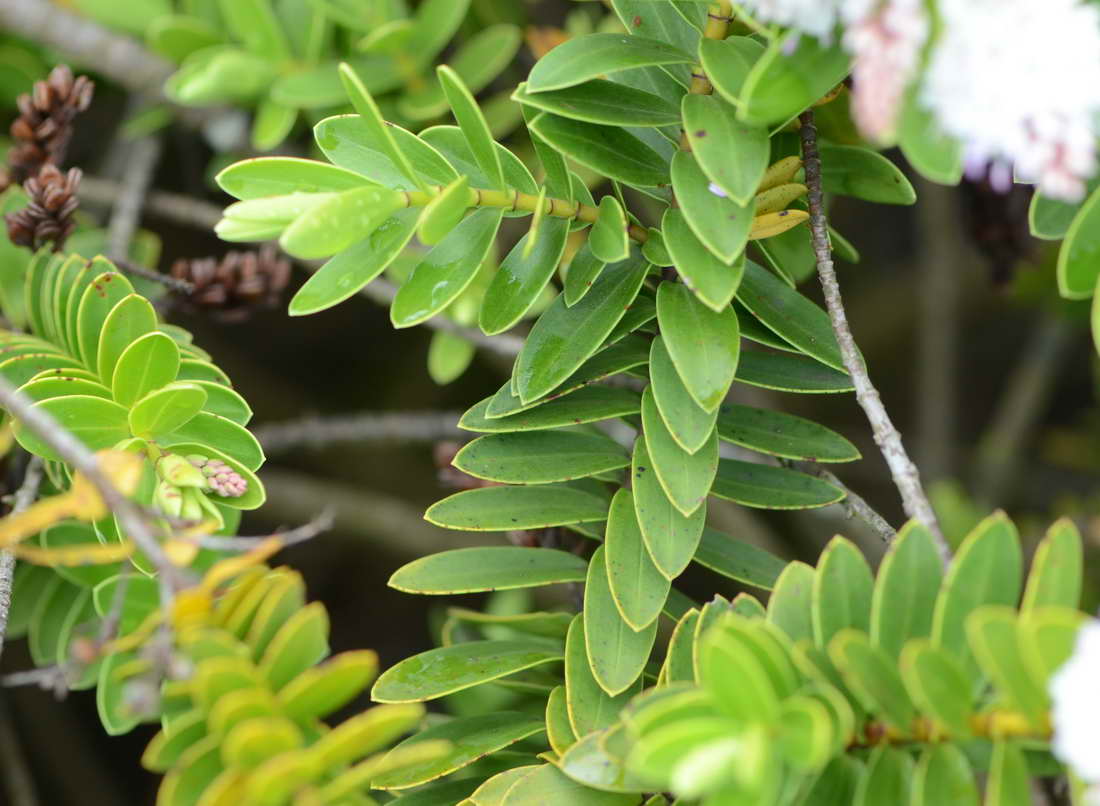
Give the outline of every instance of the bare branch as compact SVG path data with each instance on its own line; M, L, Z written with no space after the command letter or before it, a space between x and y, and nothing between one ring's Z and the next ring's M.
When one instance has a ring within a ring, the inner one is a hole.
M311 417L280 423L267 424L256 428L253 433L269 456L290 451L301 447L318 448L336 443L357 442L408 442L433 443L447 439L460 439L471 435L456 426L460 412L385 412L333 417Z
M15 559L14 554L6 550L0 550L0 654L2 654L12 599L12 588ZM43 476L43 462L37 457L31 457L26 469L22 485L16 493L14 499L12 514L26 510L35 499Z
M130 142L126 148L126 160L121 183L122 192L117 195L108 226L108 254L114 259L125 259L129 254L130 244L137 229L145 197L150 185L161 151L160 139L149 135Z
M845 491L845 498L838 503L843 507L848 518L856 518L867 524L874 533L887 543L891 542L896 535L896 531L883 516L874 509L859 495L853 491L833 473L825 467L817 463L812 462L796 463L796 467L803 472L813 475Z
M950 561L950 550L940 530L934 511L921 483L919 472L904 448L900 435L890 418L872 381L851 332L842 300L833 262L823 204L821 161L817 146L817 135L812 109L800 115L802 146L810 211L810 225L813 249L831 323L841 351L845 367L853 381L858 402L863 409L871 426L874 438L888 466L908 516L923 523L935 535L941 556L945 564Z
M331 529L335 522L335 511L331 506L305 524L292 529L276 531L270 535L253 537L235 536L216 536L208 535L195 538L194 542L203 548L219 551L246 552L275 537L280 539L284 548L308 541Z
M128 275L140 277L159 284L174 292L185 294L191 294L194 290L194 284L189 282L158 271L147 269L128 260L115 258L111 260L119 270Z

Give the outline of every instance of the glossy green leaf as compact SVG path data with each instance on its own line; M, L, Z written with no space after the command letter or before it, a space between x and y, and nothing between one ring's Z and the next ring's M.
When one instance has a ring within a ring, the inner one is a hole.
M630 240L628 236L628 224L624 210L614 195L606 195L600 201L598 217L591 230L588 242L594 256L606 263L615 263L626 260L630 257Z
M1028 806L1033 803L1031 795L1031 775L1022 749L1017 745L1005 740L999 740L994 743L993 752L984 801L985 806Z
M835 738L835 731L829 710L819 701L810 697L796 695L785 700L782 704L778 720L780 725L778 740L779 750L787 762L799 770L814 771L823 767L830 756Z
M200 387L207 393L207 401L204 407L204 411L230 420L242 426L247 425L251 419L253 412L247 402L236 392L221 384L210 381L192 379L191 383Z
M278 698L284 714L289 718L304 721L327 716L342 707L358 695L377 674L378 658L374 652L365 650L340 653L323 664L303 672L279 691Z
M824 192L850 196L875 203L911 205L916 202L916 193L902 172L888 159L877 152L854 146L824 145L820 147L822 166L822 184Z
M462 375L472 362L476 351L475 345L458 335L450 332L438 331L432 334L427 359L428 376L437 384L442 386L451 383Z
M625 759L609 752L609 742L616 736L620 736L623 742L629 741L619 726L607 732L591 734L580 739L558 760L558 769L568 777L593 789L605 792L638 793L649 788L644 780L633 774L625 766Z
M765 53L765 45L755 39L744 36L733 36L722 40L705 38L700 42L699 54L703 70L717 92L729 102L735 104L740 103L743 86L754 64Z
M721 575L758 588L769 590L773 588L785 566L786 562L765 550L746 542L736 539L707 527L704 531L694 559L698 563Z
M822 507L842 500L845 494L842 489L822 479L782 467L721 458L711 492L715 496L746 506L765 509L804 509Z
M568 308L563 296L559 296L537 321L527 338L518 358L514 371L519 396L524 403L537 399L559 387L590 358L598 351L637 295L648 269L647 261L635 256L622 263L607 266L591 289L580 302ZM567 228L557 222L547 222L563 232ZM484 323L487 309L483 306L481 319ZM484 305L489 306L488 294Z
M911 757L902 751L885 746L879 746L872 751L865 770L857 788L853 806L878 806L878 804L908 804L913 787L914 763Z
M772 390L801 393L838 393L852 391L854 387L849 376L807 357L750 350L743 350L739 359L736 378L740 382Z
M321 602L313 602L291 615L273 636L263 653L258 668L263 678L277 691L297 678L329 654L329 623L328 614Z
M20 386L32 380L47 377L80 377L81 370L74 358L50 352L29 352L6 359L0 366L0 375L14 386Z
M973 773L965 755L955 744L942 743L932 745L925 749L918 762L914 780L912 802L919 806L931 806L935 804L951 804L955 806L978 806L979 796Z
M516 101L539 110L549 112L559 116L596 124L616 126L659 127L677 125L680 121L679 111L667 101L658 95L603 79L594 79L571 87L547 92L528 92L526 83L521 83L512 97Z
M105 382L113 377L114 368L121 355L137 338L155 331L157 327L156 314L148 300L138 294L130 294L119 301L110 311L104 319L98 345L96 366L99 375Z
M1084 201L1070 202L1052 198L1037 190L1032 196L1028 214L1029 230L1033 236L1045 240L1063 240L1075 218ZM1093 180L1088 183L1087 188L1090 196L1100 184Z
M405 206L405 199L401 193L385 188L369 186L339 193L296 218L278 239L281 247L292 256L308 259L325 258L336 254L361 241L385 224L394 213Z
M912 729L916 712L892 658L882 649L872 644L866 633L856 629L846 628L834 635L828 645L829 655L848 687L868 711L884 720L889 726L903 735L908 735Z
M977 680L977 666L966 639L965 624L970 614L980 606L990 604L1015 606L1020 593L1022 560L1019 540L1015 527L1002 512L983 520L964 541L955 556L937 599L934 614L932 639L934 644L952 653L962 664L970 680Z
M509 253L499 267L486 292L479 315L479 323L482 330L491 335L505 331L517 323L528 311L549 282L563 255L569 231L568 221L560 219L551 219L544 222L535 235L533 250L528 257L525 253L531 234L526 234Z
M367 128L371 140L385 156L389 158L405 177L423 189L424 185L423 181L410 160L389 129L370 92L361 80L352 66L343 62L339 67L339 75L346 92L362 122Z
M766 270L751 261L747 261L744 276L737 296L739 301L769 329L810 356L839 371L844 371L843 358L834 336L828 314L811 301Z
M505 183L500 159L487 123L476 101L459 76L452 68L446 65L442 65L437 68L438 78L458 123L479 166L489 178L494 188L505 189Z
M1048 686L1051 678L1072 655L1076 646L1078 630L1084 618L1080 611L1057 608L1045 608L1027 612L1018 624L1020 649L1025 662L1035 678Z
M700 39L700 28L689 22L682 8L675 8L672 3L652 3L647 0L611 0L610 4L621 22L633 37L642 37L671 44L687 53L696 53ZM687 65L665 65L664 69L686 88L690 83L690 70ZM696 8L695 22L702 21L698 14L701 9Z
M136 715L126 708L126 682L115 673L118 668L136 659L136 652L111 653L100 664L96 689L96 704L100 720L108 736L116 736L126 734L140 723L140 716Z
M1100 205L1100 189L1096 189L1076 213L1065 235L1065 240L1059 252L1056 274L1060 295L1068 299L1085 299L1092 296L1100 273Z
M161 332L151 332L135 340L122 352L114 369L112 383L112 393L116 401L125 406L131 405L150 392L166 385L175 379L179 370L180 354L179 349L171 338Z
M710 180L736 203L745 205L752 201L767 167L770 150L768 132L765 127L750 125L738 120L734 108L720 98L712 95L690 94L684 97L682 109L685 131L697 162Z
M551 429L628 416L640 412L641 400L638 394L627 389L594 385L581 388L564 397L557 398L531 409L508 416L491 418L486 415L492 398L485 399L466 412L458 423L459 427L469 431L488 433L502 433Z
M587 240L570 261L564 284L564 292L565 304L571 307L581 300L593 286L606 264L597 258L592 252Z
M531 121L530 127L539 137L581 165L612 179L636 186L653 187L669 184L669 169L667 161L649 145L637 136L623 128L586 123L545 113Z
M574 734L579 737L609 727L615 723L623 709L640 689L640 685L631 686L616 696L608 695L594 677L588 654L583 615L579 614L572 621L566 638L565 655L565 684L567 712Z
M388 584L392 587L410 593L449 595L474 592L503 590L559 583L583 581L587 573L587 563L581 558L568 552L550 549L504 546L458 549L439 553L418 559L397 570L391 577Z
M942 576L942 561L932 534L919 522L911 521L897 534L879 568L871 606L870 636L873 643L886 652L889 657L896 659L905 643L912 638L926 638L932 633L932 615Z
M602 521L606 518L606 504L604 500L584 491L568 486L513 487L509 486L497 486L460 492L434 504L425 514L425 518L436 525L446 528L476 531L496 531L544 528L555 526Z
M604 691L613 697L626 691L639 677L647 661L655 639L657 624L656 619L646 628L637 632L622 618L610 587L605 559L605 548L599 547L591 559L585 588L583 613L587 654L594 677Z
M767 620L785 633L794 642L813 639L812 615L812 592L814 581L814 569L804 563L796 561L787 565L779 575L767 606Z
M559 755L563 754L569 747L575 743L577 738L570 723L566 697L566 690L563 684L552 689L547 699L546 714L546 732L552 750Z
M929 640L915 639L905 644L900 657L900 670L907 690L912 700L922 712L931 716L943 727L959 736L968 736L971 729L970 720L973 710L970 684L960 665L946 650L933 646Z
M467 177L462 176L457 179L445 188L425 206L418 223L418 238L423 244L431 246L438 244L459 225L470 206L470 191Z
M657 301L658 317L665 346L687 390L697 403L707 411L717 410L734 379L740 351L740 343L737 317L730 308L718 313L701 304L687 288L679 284L664 283L658 288Z
M1068 519L1061 519L1052 525L1035 551L1021 605L1021 612L1048 606L1058 606L1077 609L1080 604L1082 579L1083 551L1081 536L1073 522Z
M487 435L474 440L461 449L452 462L456 468L477 478L506 483L537 484L565 481L605 473L625 467L629 464L629 456L620 445L608 437L602 435L556 430L544 430L532 432Z
M496 713L452 719L420 732L399 744L390 753L395 755L423 742L442 740L451 744L451 751L441 757L378 776L372 782L373 787L388 789L403 789L437 779L488 755L529 737L545 729L543 718L515 712L501 711Z
M790 414L728 403L719 407L717 424L719 439L763 453L786 458L818 462L844 462L859 459L861 454L852 443L832 430L813 422Z
M244 42L247 48L265 58L280 60L289 58L291 54L288 43L269 0L220 0L219 5L223 19L236 39Z
M634 496L630 490L620 489L615 495L611 503L604 540L606 571L613 598L621 616L635 630L642 630L657 620L668 594L669 580L654 563L646 548L635 512Z
M479 164L464 133L459 127L442 125L426 129L419 134L422 140L447 159L450 165L462 175L468 176L472 187L484 188L492 184L492 180ZM501 164L505 183L508 188L532 195L538 195L540 190L529 170L521 160L501 144L495 143L495 149ZM506 217L525 217L531 214L527 210L506 210Z
M689 516L700 508L708 495L718 467L718 436L712 432L708 442L694 454L690 454L680 447L666 427L657 407L651 387L647 387L642 398L642 419L647 452L661 486L672 503L683 515Z
M528 92L537 93L574 86L613 72L645 66L688 64L694 61L693 56L662 41L639 36L608 33L597 33L571 39L556 47L537 62L528 78Z
M563 651L552 649L546 642L527 640L486 640L468 642L430 650L403 660L382 674L372 688L371 696L376 702L399 703L431 700L518 672L563 659Z
M135 403L129 413L129 429L136 435L149 438L165 435L175 431L197 415L201 410L206 401L206 393L201 387L186 383L174 383L150 393Z
M674 264L685 285L705 304L717 313L727 309L740 283L744 268L744 261L735 259L732 265L728 265L703 244L692 230L682 210L671 208L665 211L662 223L662 229L665 245Z
M677 200L683 211L683 216L688 226L709 251L725 264L730 265L743 253L752 225L755 201L751 200L745 205L739 205L731 199L714 193L710 185L710 181L690 152L679 152L673 157L671 165L671 177ZM669 248L675 253L678 245Z
M297 192L337 192L359 188L370 183L367 178L354 172L325 162L298 158L277 156L254 158L237 162L222 170L215 178L221 188L235 198L242 200L281 195Z
M828 648L833 636L841 630L849 627L865 632L869 630L873 580L871 571L864 556L853 543L840 537L835 537L829 543L819 560L813 588L813 624L815 645L820 648Z
M113 447L116 443L131 436L127 409L112 401L96 396L72 395L46 400L36 404L36 408L52 416L64 428L91 450L96 451ZM63 461L62 457L29 429L18 424L15 434L21 445L34 454L53 461Z
M780 695L762 663L736 636L723 629L714 628L702 634L698 669L700 682L715 698L717 711L737 722L769 722L776 718L780 703Z
M993 681L1000 701L1028 716L1033 724L1040 725L1047 714L1049 699L1045 691L1030 673L1022 656L1015 609L998 606L986 606L972 612L965 623L970 646L979 665L986 677Z
M650 360L650 377L654 400L668 431L680 447L693 455L712 438L719 410L708 412L700 407L687 391L664 345L662 338L658 336L653 342Z
M357 243L329 260L299 289L290 303L288 312L292 316L302 316L322 311L339 303L359 292L364 286L380 274L400 253L412 238L418 218L419 210L403 210L385 221Z
M376 126L370 116L350 115L339 115L324 119L314 128L314 136L318 146L329 160L337 166L358 173L371 181L390 188L407 190L417 188L423 181L446 186L457 178L457 172L438 151L419 137L395 125ZM420 181L415 181L406 174L399 155L394 154L394 149L399 149Z
M949 185L956 185L963 176L963 147L961 143L943 131L934 113L924 107L919 98L919 90L913 86L902 109L898 129L898 145L909 164L919 173L931 181Z
M669 580L674 579L687 567L694 555L702 535L707 509L701 506L689 516L684 516L672 503L664 491L651 465L644 437L635 441L631 475L633 483L634 503L638 524L646 547L657 569Z
M634 806L638 801L638 795L598 791L586 786L568 777L552 764L546 764L519 779L508 791L501 806L522 806L535 803L567 803L573 806Z
M793 31L772 41L767 50L754 64L742 86L740 114L745 120L760 124L782 123L792 118L822 97L842 81L849 71L850 57L838 42L825 47L814 37L802 36L800 32Z

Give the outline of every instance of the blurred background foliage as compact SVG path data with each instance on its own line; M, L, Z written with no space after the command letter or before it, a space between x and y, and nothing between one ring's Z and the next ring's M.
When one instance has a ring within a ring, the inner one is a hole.
M881 392L932 490L945 532L956 542L993 507L1008 510L1030 549L1055 517L1072 516L1086 538L1086 580L1095 580L1100 556L1100 506L1096 470L1100 462L1100 367L1087 330L1088 303L1059 301L1053 276L1057 245L1028 237L1026 187L998 196L981 180L943 189L913 175L898 152L888 152L918 187L917 206L897 207L837 199L831 220L861 252L862 261L840 266L851 324ZM436 459L449 453L442 440L353 439L322 445L271 446L263 475L270 497L264 509L246 515L241 534L259 534L306 520L327 504L336 510L336 529L320 539L291 549L280 559L304 572L310 592L331 611L333 651L373 646L386 666L433 645L432 632L446 604L485 605L475 597L442 603L393 591L385 583L395 568L429 552L483 542L481 535L445 532L421 520L421 512L450 489ZM246 321L230 324L179 309L169 315L210 351L255 409L255 428L301 419L389 412L460 412L499 387L508 370L508 359L483 349L435 374L461 376L439 386L426 369L432 330L394 330L384 306L358 298L312 317L288 319L283 309L258 312ZM227 200L209 180L220 167L280 140L269 130L248 136L251 120L287 98L255 91L197 129L167 105L138 105L126 90L77 61L97 82L96 102L79 122L68 160L92 177L122 182L134 144L153 136L161 146L151 187L223 205ZM0 707L10 712L21 750L0 735L0 752L24 752L42 803L151 803L156 779L134 763L152 732L150 727L114 740L103 737L91 692L77 692L59 707L47 691L0 691ZM511 93L538 55L571 35L617 26L601 3L563 0L475 0L436 60L482 63L486 31L497 25L491 56L509 53L474 83L491 110L495 134L520 156L531 155ZM882 553L877 538L837 507L802 513L763 512L716 504L710 516L718 528L790 559L813 561L834 533L856 539L874 562ZM400 61L403 13L417 14L417 4L400 0L309 0L338 21L316 62L345 57L364 59L379 71ZM897 526L903 514L890 478L852 395L785 395L782 407L835 429L856 443L866 458L837 470L841 478ZM0 31L0 105L3 128L16 116L15 99L68 55ZM201 13L202 2L67 0L63 4L139 40L167 27L164 17ZM210 232L146 210L141 220L144 239L160 240L159 269L166 270L176 258L224 254L229 248ZM385 98L385 116L417 130L443 119L420 79L431 64L406 65ZM339 100L296 108L282 141L267 153L310 155L309 123L342 108ZM697 599L737 593L735 583L694 568L683 581ZM851 138L841 100L818 115L824 131L838 141ZM736 384L735 401L769 408L781 394ZM24 642L14 642L3 656L0 672L29 666ZM81 210L94 221L107 222L111 207L87 197ZM1096 609L1100 591L1086 582L1084 610ZM290 284L287 300L307 276L299 271ZM490 606L512 608L523 604L500 600ZM382 15L364 25L364 10ZM820 300L812 281L802 291ZM519 239L521 226L504 234Z

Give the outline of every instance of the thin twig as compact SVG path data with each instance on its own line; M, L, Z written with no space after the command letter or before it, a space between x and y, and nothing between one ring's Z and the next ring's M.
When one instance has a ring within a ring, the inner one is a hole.
M145 268L127 260L115 258L112 261L119 270L128 275L143 278L162 285L171 291L183 294L191 294L194 290L194 284L163 273Z
M14 554L7 550L0 550L0 654L2 654L12 599L12 589L15 560ZM37 495L43 475L43 464L40 458L32 456L26 468L23 482L15 495L11 514L20 513L28 508Z
M278 530L269 535L253 537L239 536L216 536L208 535L194 538L194 542L202 548L218 551L237 552L246 552L264 543L273 537L279 538L284 548L308 541L327 531L331 530L335 522L335 510L330 506L306 524L292 529Z
M829 315L845 366L855 386L856 396L870 423L875 441L888 465L895 484L901 495L903 506L908 516L924 524L934 534L944 564L950 562L950 549L940 530L934 511L921 483L919 472L905 450L899 433L889 417L858 350L847 320L834 267L823 203L821 160L817 145L817 135L812 109L800 115L802 146L808 196L813 249Z
M867 524L874 533L887 543L893 540L896 535L896 531L883 516L867 503L865 499L853 491L833 473L822 465L812 462L796 463L797 468L803 472L813 475L845 491L845 498L839 502L849 519L856 518Z
M128 258L132 239L137 230L142 209L161 151L160 139L155 136L146 136L132 141L126 149L125 162L121 184L122 192L117 196L108 225L108 253L114 260Z
M253 433L269 456L303 447L318 448L336 443L359 442L402 442L433 443L446 439L459 439L470 435L454 425L462 415L457 412L386 412L330 417L313 416L287 422L267 424L254 429Z
M178 591L188 586L188 579L168 558L157 539L146 515L140 507L120 492L102 471L95 455L52 416L40 408L34 406L33 401L0 375L0 405L31 431L78 472L83 474L95 487L109 509L115 514L123 531L135 545L152 563L157 570L163 605L167 605Z

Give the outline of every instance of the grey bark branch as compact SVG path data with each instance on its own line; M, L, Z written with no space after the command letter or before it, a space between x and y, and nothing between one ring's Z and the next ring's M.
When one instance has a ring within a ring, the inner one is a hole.
M181 571L167 557L155 535L147 514L134 502L121 493L101 470L94 454L49 414L33 405L33 401L14 387L6 378L0 376L0 405L41 439L78 472L82 473L96 488L107 506L117 517L123 531L140 551L144 553L157 570L162 599L165 604L171 601L176 592L188 586L188 581Z
M12 600L12 591L15 557L12 552L0 549L0 655L2 655ZM42 479L43 471L42 461L37 457L32 457L27 465L23 482L14 497L12 515L26 510L35 499Z
M950 560L950 549L940 530L934 511L922 485L918 471L905 449L900 434L893 424L869 375L849 327L833 263L823 203L821 160L817 145L817 135L813 111L802 113L800 132L810 211L810 225L813 249L831 323L847 370L853 381L858 402L863 409L871 426L874 439L887 463L907 515L925 525L936 538L941 557L946 565Z
M819 464L808 462L797 464L798 469L809 474L816 476L842 489L846 493L845 498L838 504L844 509L848 519L855 518L862 521L879 537L886 543L891 542L896 535L896 531L885 518L867 503L865 499L853 491L831 471Z
M455 425L461 416L459 412L384 412L334 417L308 417L287 422L267 424L254 429L254 434L269 456L301 448L317 448L336 443L359 442L409 442L432 443L447 439L462 439L471 435Z
M125 168L122 175L121 192L117 195L108 225L108 253L115 259L126 259L129 254L130 245L137 230L145 198L150 186L161 151L160 140L153 135L132 141L126 151Z

